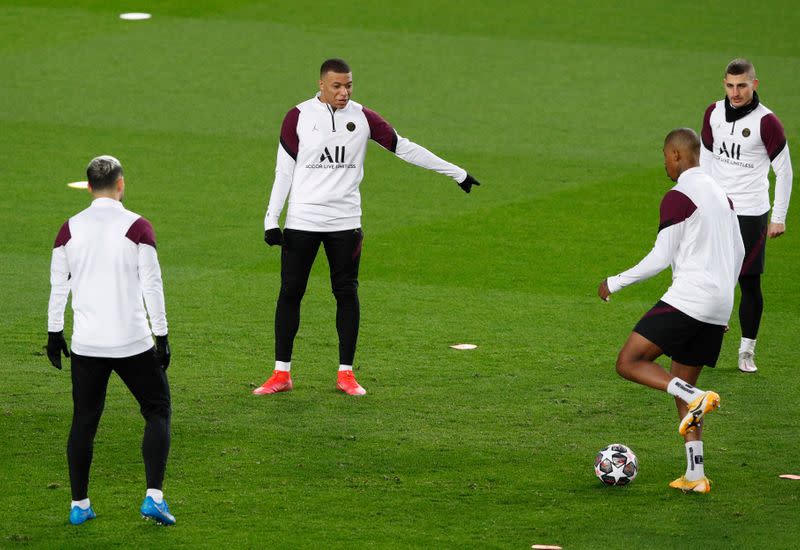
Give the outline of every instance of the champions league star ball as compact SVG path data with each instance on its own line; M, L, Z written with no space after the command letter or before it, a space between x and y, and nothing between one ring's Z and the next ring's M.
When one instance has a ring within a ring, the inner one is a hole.
M611 444L603 449L596 455L595 462L595 473L602 483L608 485L627 485L635 479L638 473L638 460L635 454L627 447L621 444Z

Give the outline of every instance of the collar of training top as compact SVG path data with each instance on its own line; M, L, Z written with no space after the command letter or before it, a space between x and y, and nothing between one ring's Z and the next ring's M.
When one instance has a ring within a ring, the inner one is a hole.
M725 100L725 113L727 122L733 122L741 119L755 110L759 106L760 102L757 92L754 90L752 100L749 104L737 109L732 107L726 95Z
M91 205L95 207L113 207L118 208L122 207L121 201L108 197L98 197L92 201Z

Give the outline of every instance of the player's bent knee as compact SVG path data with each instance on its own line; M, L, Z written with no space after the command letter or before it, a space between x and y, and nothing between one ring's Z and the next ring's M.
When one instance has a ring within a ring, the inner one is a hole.
M633 371L635 369L636 359L623 351L618 356L616 363L616 370L617 374L626 379L632 379Z

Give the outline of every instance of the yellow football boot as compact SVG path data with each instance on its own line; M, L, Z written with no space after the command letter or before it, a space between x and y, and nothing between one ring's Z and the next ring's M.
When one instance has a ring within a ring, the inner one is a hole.
M668 486L687 492L709 493L711 490L711 480L705 477L695 481L690 481L685 478L685 476L681 476L681 477L671 482Z
M716 392L710 391L706 391L688 404L688 413L682 420L679 426L679 431L680 435L684 435L688 432L695 430L700 425L704 415L720 407L720 397Z

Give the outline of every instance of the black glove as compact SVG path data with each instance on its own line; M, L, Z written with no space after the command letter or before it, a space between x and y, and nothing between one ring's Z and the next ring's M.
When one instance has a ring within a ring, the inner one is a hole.
M162 336L156 336L155 355L157 363L165 372L169 366L171 357L171 350L169 344L167 334Z
M470 175L468 173L464 181L458 184L466 193L470 193L472 185L478 186L481 184L474 178Z
M56 332L48 332L48 341L46 347L46 352L49 360L54 367L60 370L62 369L62 362L61 355L62 351L66 357L71 357L62 331Z
M264 236L264 240L268 246L272 246L277 245L281 245L282 241L282 233L280 228L276 227L265 231Z

